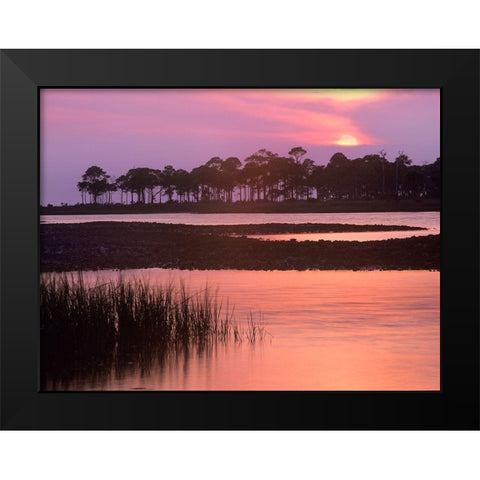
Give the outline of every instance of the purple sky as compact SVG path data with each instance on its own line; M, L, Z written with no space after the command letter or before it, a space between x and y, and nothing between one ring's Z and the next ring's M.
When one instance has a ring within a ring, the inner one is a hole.
M41 151L40 160L41 182L41 204L77 203L81 198L76 186L87 167L98 164L114 179L134 167L162 168L167 165L190 170L216 156L223 158L235 156L242 160L259 149L264 148L285 156L292 147L301 146L307 150L307 156L319 165L326 164L334 153L340 151L351 159L384 149L392 162L401 149L412 158L414 164L432 163L440 154L440 90L185 90L163 89L42 89L40 98L41 118Z

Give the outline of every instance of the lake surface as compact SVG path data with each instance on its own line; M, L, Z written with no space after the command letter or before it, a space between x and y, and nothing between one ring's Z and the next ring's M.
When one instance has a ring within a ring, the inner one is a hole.
M359 242L406 238L417 236L422 236L435 234L439 234L438 229L429 229L427 230L405 231L388 231L382 232L378 231L372 232L342 232L320 233L289 233L277 234L255 235L247 235L247 237L264 240L277 241L287 241L291 240L304 241L316 241L320 240L333 241L361 241Z
M423 227L440 230L440 212L374 212L372 213L244 213L197 214L192 213L128 214L82 215L41 215L41 223L82 223L100 221L142 222L199 225L224 225L278 223L333 223L370 225L374 224L393 225L403 225Z
M440 347L439 272L421 271L242 271L225 270L215 271L186 271L158 269L122 270L122 277L148 279L151 284L161 284L182 279L190 290L201 290L207 284L219 288L218 295L235 305L235 316L239 322L245 321L250 312L257 318L262 314L268 335L262 343L221 344L200 350L193 348L170 355L155 362L147 369L134 363L119 368L115 366L86 377L73 372L67 385L55 384L47 378L46 389L97 390L440 390ZM93 282L117 278L119 271L85 272L86 281ZM382 223L378 215L387 215L393 223L412 224L408 221L398 221L399 214L343 214L347 217L377 217L373 223ZM411 218L430 217L423 213L403 214ZM318 222L318 216L329 216L333 214L314 214L312 220L297 220ZM356 219L344 223L365 223ZM334 214L336 222L342 214Z
M102 215L47 215L41 216L41 223L47 224L56 223L83 223L97 221L139 222L185 224L192 225L225 225L248 224L283 223L297 224L302 223L333 223L367 225L381 224L386 225L403 225L427 228L426 230L378 232L307 233L263 235L253 235L249 238L258 238L266 240L280 240L315 241L320 240L363 241L382 240L436 234L440 234L440 212L374 212L372 213L294 213L270 214L256 213L240 214L236 213L212 214L179 213L167 214L134 214Z

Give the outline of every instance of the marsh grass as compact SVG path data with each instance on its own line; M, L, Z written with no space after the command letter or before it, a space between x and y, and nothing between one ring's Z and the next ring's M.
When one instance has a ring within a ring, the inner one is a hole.
M106 282L87 283L80 272L79 274L43 275L40 280L41 346L42 370L51 371L73 369L77 371L114 364L118 367L122 365L139 364L146 370L155 358L170 355L172 351L183 352L193 348L204 350L217 343L242 342L256 343L264 340L266 333L262 319L256 321L252 313L244 324L239 324L234 317L234 308L220 298L217 291L207 285L201 291L189 292L184 283L176 285L172 282L159 286L151 286L147 280L124 280L120 274L118 279Z

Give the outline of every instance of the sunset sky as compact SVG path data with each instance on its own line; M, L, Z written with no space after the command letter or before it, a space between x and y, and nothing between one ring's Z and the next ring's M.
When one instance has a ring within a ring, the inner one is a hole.
M76 186L87 167L97 164L114 178L135 167L163 168L168 165L189 170L206 162L215 155L224 158L235 156L242 160L262 147L284 156L292 147L301 146L307 150L307 157L324 166L335 152L341 151L350 159L385 150L389 161L393 161L400 149L410 156L415 164L432 163L440 154L440 90L208 90L140 89L41 89L40 101L41 154L40 159L41 185L41 204L77 203L81 198Z

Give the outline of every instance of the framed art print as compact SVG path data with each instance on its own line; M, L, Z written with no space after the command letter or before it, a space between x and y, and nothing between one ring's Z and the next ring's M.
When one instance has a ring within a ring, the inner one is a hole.
M2 377L2 428L19 429L475 429L479 427L478 272L479 51L211 50L11 50L2 52Z

